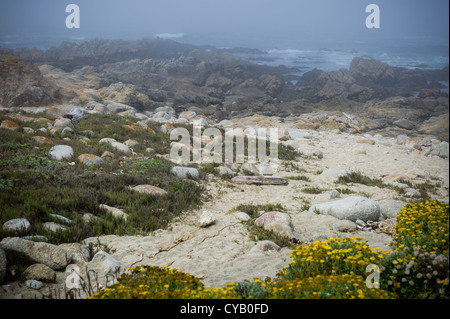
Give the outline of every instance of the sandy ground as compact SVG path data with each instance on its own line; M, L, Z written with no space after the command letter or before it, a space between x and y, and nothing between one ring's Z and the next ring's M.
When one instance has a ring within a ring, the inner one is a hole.
M373 145L357 143L362 137L348 134L335 134L324 132L313 132L316 137L297 140L304 146L322 150L323 159L305 159L295 163L300 170L286 171L283 167L276 175L281 177L303 175L310 177L310 182L290 180L288 186L274 186L238 185L216 179L208 183L207 189L212 198L199 209L188 213L173 224L170 230L160 230L150 236L136 237L103 236L98 239L116 252L113 255L121 264L124 269L139 259L139 254L143 254L143 260L133 265L166 265L202 278L206 286L221 286L232 282L255 278L273 277L290 262L289 255L292 249L270 250L263 252L262 245L250 238L247 229L232 212L239 204L282 204L290 215L295 237L305 244L334 237L361 237L371 246L387 250L392 240L391 236L380 231L358 231L350 233L337 232L331 228L332 224L339 220L334 217L301 210L305 202L313 204L331 200L322 194L311 195L300 192L303 186L318 186L324 189L333 189L341 187L333 182L337 179L326 173L342 169L353 171L359 171L373 178L383 175L407 175L411 170L419 168L428 172L435 178L449 171L449 161L438 157L425 157L423 152L409 150L401 146L396 145L393 139L382 138ZM398 194L390 189L355 185L348 188L379 201L399 198ZM197 228L196 224L203 210L210 210L217 218L216 223L206 228ZM448 178L438 178L442 186L434 197L448 199ZM161 252L151 257L161 249L169 247L175 243L179 243L168 251ZM412 182L423 182L430 179L409 177ZM324 171L325 174L317 175L317 171ZM352 195L341 195L342 199ZM359 154L362 149L367 154Z
M325 240L331 237L361 237L371 246L387 250L392 240L391 236L380 231L360 231L345 233L335 231L330 226L338 220L333 217L301 210L304 203L313 204L330 201L324 194L314 195L304 193L300 190L305 186L315 186L331 190L342 186L335 184L334 170L360 171L366 175L377 178L383 175L406 175L413 169L420 169L429 172L433 182L440 182L441 186L433 197L438 198L448 198L449 179L441 176L449 171L449 160L436 157L426 157L424 152L407 149L403 146L396 145L395 140L388 138L379 138L373 145L356 142L364 136L310 131L309 137L297 139L298 143L306 148L320 149L324 155L322 159L313 158L301 160L295 163L296 168L287 169L283 165L276 175L281 177L303 175L309 177L311 181L290 180L288 186L270 186L238 185L215 178L207 184L207 190L212 197L201 208L187 213L173 222L169 229L157 231L149 236L105 236L87 239L86 243L99 241L113 251L112 255L120 264L123 272L131 265L148 265L169 266L201 278L206 286L222 286L235 281L257 278L273 277L290 263L290 248L264 250L264 245L250 237L247 228L234 214L232 210L240 204L282 204L290 215L294 236L301 242L306 244L319 240ZM400 196L393 190L361 185L346 186L354 191L358 195L363 194L377 201L396 199ZM204 210L210 210L217 218L216 223L206 228L197 228L197 221ZM413 182L423 182L431 178L415 178L409 174L409 179ZM63 283L64 273L58 273L58 281ZM100 275L99 282L103 282L105 278ZM341 199L351 195L341 195Z

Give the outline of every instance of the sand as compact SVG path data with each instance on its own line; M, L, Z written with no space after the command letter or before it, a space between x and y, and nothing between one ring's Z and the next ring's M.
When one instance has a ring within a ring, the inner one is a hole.
M304 186L314 186L329 190L341 187L353 190L356 195L369 196L377 202L400 198L398 194L393 190L356 184L345 186L335 184L336 174L340 170L359 171L373 178L406 176L410 181L419 183L427 181L440 182L441 186L432 197L448 199L448 178L441 174L449 173L449 160L434 156L428 158L424 152L410 149L396 144L395 139L378 137L311 131L302 131L309 137L295 140L304 148L317 149L323 152L323 159L314 158L302 159L289 166L281 165L275 176L282 177L305 175L311 181L290 180L287 186L273 186L239 185L217 178L213 178L205 183L210 199L199 208L188 212L174 221L167 230L159 230L146 236L104 236L86 239L85 244L99 242L109 248L113 257L120 263L122 273L130 266L147 265L168 266L199 277L206 286L223 286L228 283L256 278L275 277L290 261L291 248L271 249L264 251L262 243L250 237L247 228L235 215L233 210L240 204L282 204L291 218L291 222L294 236L303 244L308 244L318 240L326 240L331 237L360 237L373 248L378 247L383 250L388 250L393 237L379 230L371 231L339 232L330 227L339 220L331 216L317 214L302 209L306 203L310 205L333 200L325 194L307 194L301 191ZM216 223L205 228L197 228L197 221L204 210L208 210L216 216ZM48 284L48 287L62 287L66 274L59 271L57 284ZM416 177L410 174L412 170L422 170L428 172L430 176L426 178ZM368 138L375 140L375 144L358 143L357 140ZM105 277L99 273L99 283L105 282ZM14 293L16 297L24 288L17 288ZM341 199L351 195L340 194Z

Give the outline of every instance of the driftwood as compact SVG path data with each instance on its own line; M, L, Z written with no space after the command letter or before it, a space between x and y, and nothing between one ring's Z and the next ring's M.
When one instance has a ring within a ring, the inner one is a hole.
M287 179L275 177L259 176L236 176L238 177L234 177L231 181L238 184L245 184L264 185L286 185L290 182Z

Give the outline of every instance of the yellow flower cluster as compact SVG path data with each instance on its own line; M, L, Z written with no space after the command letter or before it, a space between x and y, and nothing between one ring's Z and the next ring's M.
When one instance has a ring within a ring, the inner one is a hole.
M271 292L270 297L276 299L388 299L395 298L396 295L385 290L379 289L373 289L367 288L365 280L362 276L354 276L347 274L341 275L318 275L314 277L307 277L302 279L298 278L286 281L276 282L270 287Z
M114 285L110 286L94 295L88 298L93 299L189 299L205 289L204 285L198 278L174 269L170 269L166 267L161 268L156 266L140 266L130 269L130 274L122 275Z
M117 283L92 296L91 298L108 298L197 299L265 298L286 299L292 298L299 299L332 299L337 298L341 299L432 298L448 298L449 271L448 267L449 205L438 201L430 200L425 203L406 205L397 216L397 236L394 240L395 251L383 251L369 247L361 238L331 238L326 241L317 241L309 245L301 245L291 252L291 263L279 273L276 280L266 279L263 283L260 279L228 284L224 287L214 287L206 288L199 279L174 269L147 266L143 266L130 269L130 274L121 276ZM379 266L381 289L368 288L365 279L368 275L366 267L372 264Z
M411 249L415 246L426 246L429 253L438 253L449 254L449 204L435 200L429 200L425 203L419 203L407 205L402 208L397 217L397 224L396 228L397 238L393 241L397 249L407 246Z
M387 252L380 251L378 248L374 250L365 243L359 238L352 237L350 238L331 238L327 241L317 241L310 245L303 245L299 246L289 255L293 259L287 268L283 269L281 276L287 279L301 278L319 275L327 275L350 274L365 275L366 267L371 264L378 264Z

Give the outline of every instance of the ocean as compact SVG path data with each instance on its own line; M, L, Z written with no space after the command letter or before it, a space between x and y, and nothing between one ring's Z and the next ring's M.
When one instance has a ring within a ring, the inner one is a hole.
M138 40L144 38L160 37L184 43L196 45L210 45L220 49L243 48L258 49L254 51L235 50L234 55L260 65L278 66L283 65L297 69L296 75L300 75L315 68L325 71L333 71L341 69L348 69L353 58L358 57L365 57L379 60L390 65L412 69L441 69L449 65L449 44L448 39L421 36L401 37L375 37L358 39L342 37L338 39L331 35L284 34L269 34L240 36L232 35L175 33L164 33L160 34L149 34L136 35L132 38L112 35L105 37L105 39ZM5 35L0 38L0 46L12 48L25 47L45 50L52 46L58 46L63 41L79 43L91 39L87 37L67 37L62 36L46 37L33 35L25 36Z

